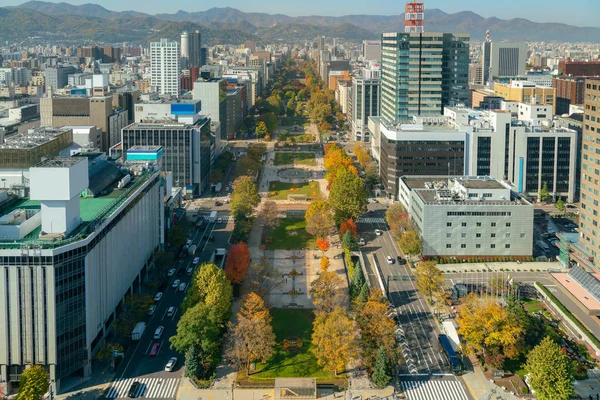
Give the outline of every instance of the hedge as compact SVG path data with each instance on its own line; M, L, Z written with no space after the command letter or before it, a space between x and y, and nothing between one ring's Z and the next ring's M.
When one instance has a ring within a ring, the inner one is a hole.
M579 329L600 349L600 341L564 306L545 286L538 282L535 282L536 286L545 293L548 297Z

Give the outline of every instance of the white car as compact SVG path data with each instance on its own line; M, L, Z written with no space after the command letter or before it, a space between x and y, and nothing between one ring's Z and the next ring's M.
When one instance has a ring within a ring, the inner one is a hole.
M195 257L193 260L193 264L194 266L198 265L200 261L199 257Z
M176 357L172 357L168 362L165 367L165 371L170 372L172 372L178 360Z
M167 311L167 316L173 316L175 312L175 308L174 306L170 306Z
M364 246L366 243L364 239L365 238L360 238L359 241L359 245Z
M193 271L193 268L191 267L189 267L186 272L187 272L187 275L192 275Z
M186 242L186 246L190 246L192 244L192 240L190 239L189 238Z
M383 233L381 230L377 229L375 229L375 232L376 236L381 236Z
M174 275L176 271L176 269L172 268L174 269L171 269L169 270L167 275L169 276L167 277L170 277Z
M150 306L148 313L149 316L153 315L157 308L157 306L155 305L151 305L153 306Z
M155 295L154 300L156 302L157 302L161 300L163 296L163 293L161 292L159 292Z
M185 284L187 283L181 283L179 286L179 291L183 292L184 291L185 291L187 285Z
M391 256L387 256L387 263L389 264L393 264L394 260Z
M174 281L172 285L172 288L177 288L179 286L180 282L180 281L181 280L178 279L174 280Z
M218 217L217 219L217 223L222 223L223 222L223 218L222 217Z

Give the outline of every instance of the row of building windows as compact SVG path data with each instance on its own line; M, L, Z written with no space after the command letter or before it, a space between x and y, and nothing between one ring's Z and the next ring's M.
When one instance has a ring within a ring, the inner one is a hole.
M464 249L467 248L467 244L462 244L461 243L460 248ZM495 249L496 248L496 244L490 244L490 248L493 249ZM481 244L475 244L475 248L477 249L481 248ZM452 248L452 244L446 244L446 247L447 249ZM512 246L509 244L505 244L505 248L508 249Z
M511 216L512 214L511 212L507 212L489 211L485 212L471 211L459 211L461 212L453 211L447 212L447 216L485 216L489 217L506 216ZM482 226L479 221L477 226ZM463 226L467 226L465 222L463 222ZM506 226L510 226L510 223L508 222ZM493 224L492 226L495 226L495 221ZM447 226L451 226L450 222L449 225Z

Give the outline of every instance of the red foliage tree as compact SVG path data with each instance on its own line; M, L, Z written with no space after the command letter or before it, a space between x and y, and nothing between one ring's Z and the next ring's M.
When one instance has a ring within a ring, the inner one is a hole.
M356 223L352 220L354 219L349 219L346 221L341 222L340 227L340 233L342 237L348 230L356 239L358 237Z
M225 273L228 280L235 284L239 284L242 283L248 272L250 260L250 253L247 244L243 242L240 242L232 245L229 249L226 262Z
M316 242L318 248L323 252L327 251L327 250L330 246L330 242L322 238L318 238Z

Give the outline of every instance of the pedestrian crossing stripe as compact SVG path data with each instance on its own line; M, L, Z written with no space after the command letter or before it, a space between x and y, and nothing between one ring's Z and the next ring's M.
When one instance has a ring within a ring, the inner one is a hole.
M130 378L128 379L119 379L111 383L111 385L107 391L105 397L108 399L112 399L127 398L129 390L132 384L137 381L141 384L136 397L152 398L159 399L175 399L177 390L180 380L179 378Z
M456 380L431 380L411 380L401 381L401 390L405 395L407 400L437 400L441 399L448 400L469 400L462 385Z
M357 221L357 223L376 223L383 224L385 223L385 219L383 218L373 218L368 217L364 218L359 218Z
M233 221L234 219L234 217L232 216L218 216L218 218L220 217L224 221ZM205 220L209 220L210 216L208 215L204 215L203 218Z

